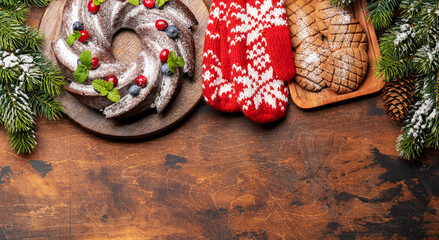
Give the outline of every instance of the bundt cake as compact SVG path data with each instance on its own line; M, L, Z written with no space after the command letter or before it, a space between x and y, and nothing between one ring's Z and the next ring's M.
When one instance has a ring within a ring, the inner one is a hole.
M67 77L69 84L65 89L84 104L95 109L101 110L106 118L124 118L136 115L154 107L159 114L164 110L176 92L185 73L190 77L194 76L195 60L195 46L191 28L199 23L186 5L179 0L161 0L159 5L153 0L140 1L138 7L125 0L70 0L65 3L59 40L53 43L52 47L63 74ZM127 64L119 61L112 55L111 46L114 35L121 29L132 29L141 37L142 50L138 58L135 62ZM92 61L85 63L80 62L80 56L88 51L93 57ZM112 82L113 86L103 86L104 90L97 88L95 84L101 84L106 82ZM119 94L116 100L107 95L115 92ZM172 56L177 65L171 66L168 59ZM78 68L82 68L80 73L76 74ZM98 7L94 2L101 3Z

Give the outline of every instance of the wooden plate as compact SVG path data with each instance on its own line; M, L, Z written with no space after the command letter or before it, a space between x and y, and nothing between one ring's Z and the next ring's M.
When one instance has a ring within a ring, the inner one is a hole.
M63 103L67 116L82 127L98 135L109 138L121 140L128 140L139 139L153 136L171 128L188 115L196 106L201 99L202 95L202 83L201 79L202 71L202 63L204 40L204 36L208 21L209 16L209 12L207 7L203 0L182 0L192 11L200 24L193 29L196 49L196 71L193 79L184 79L181 87L175 98L167 107L163 113L158 114L153 110L137 117L125 120L107 119L100 112L85 106L68 93L65 93L58 99ZM39 28L46 36L46 40L44 53L48 58L56 60L50 44L59 38L63 9L65 2L71 0L58 0L51 3L43 16ZM132 33L128 32L124 32L115 38L113 45L113 53L115 57L124 56L125 49L118 49L118 46L124 46L120 43L129 42L136 44Z
M328 89L324 89L319 92L314 92L308 91L300 87L295 81L291 81L289 85L290 93L292 100L299 108L306 109L310 109L359 97L375 93L380 91L384 87L385 83L375 75L373 67L376 57L380 55L380 52L375 30L371 24L366 21L366 14L363 10L367 5L366 1L358 0L354 2L354 14L367 33L369 46L368 55L370 64L366 78L361 87L356 91L348 94L340 95Z

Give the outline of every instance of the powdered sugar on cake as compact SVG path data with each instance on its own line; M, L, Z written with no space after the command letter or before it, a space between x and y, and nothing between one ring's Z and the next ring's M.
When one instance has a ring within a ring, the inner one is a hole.
M193 36L190 28L198 23L193 14L180 0L170 0L161 8L148 8L142 4L134 6L127 1L111 0L106 0L100 6L98 11L94 14L87 9L89 0L72 0L65 3L60 39L52 45L57 59L63 73L71 83L66 90L85 104L93 108L102 110L107 118L128 117L137 114L152 107L156 107L158 112L163 111L178 88L178 84L183 78L183 74L193 75L195 62L195 49ZM121 28L133 29L140 37L142 42L142 51L135 62L128 64L120 63L111 53L111 44L114 34ZM105 79L109 76L116 76L118 81L115 87L121 95L121 99L116 104L100 94L91 84L95 79ZM93 57L99 59L99 67L89 70L88 78L82 83L78 83L74 78L74 73L78 67L79 54L87 50L91 51ZM184 69L178 68L176 72L169 76L165 76L160 54L164 49L174 52L177 57L182 57L185 63ZM90 34L90 38L85 42L75 41L72 46L67 45L66 40L69 35L73 33L72 25L79 21ZM179 31L177 35L160 30L155 27L155 22L162 18ZM148 80L142 86L138 95L131 91L132 87L138 85L137 79L140 75Z

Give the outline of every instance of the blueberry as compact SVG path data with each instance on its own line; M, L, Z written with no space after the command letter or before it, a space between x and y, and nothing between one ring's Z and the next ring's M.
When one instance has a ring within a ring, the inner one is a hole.
M79 61L79 57L77 60L77 64L78 66L82 64L80 60Z
M140 93L141 89L142 88L136 85L132 85L129 90L129 93L133 96L138 96Z
M163 74L167 75L171 75L173 74L168 67L168 64L166 63L164 64L163 64L161 69Z
M166 32L167 36L173 39L177 38L179 34L179 30L177 26L173 25L169 25L166 30Z
M80 31L84 30L84 27L82 22L78 21L76 21L73 25L73 30Z
M163 4L160 8L158 5L157 1L155 1L155 8L162 9L163 9L164 5Z

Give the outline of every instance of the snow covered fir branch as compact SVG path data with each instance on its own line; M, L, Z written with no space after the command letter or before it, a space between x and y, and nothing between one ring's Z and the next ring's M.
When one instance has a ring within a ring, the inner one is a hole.
M438 96L439 88L438 84L439 78L439 0L373 0L369 5L369 19L376 28L387 28L380 41L381 57L377 58L376 66L378 75L387 81L399 81L410 76L416 76L415 103L411 106L411 110L403 124L402 132L397 142L397 148L401 156L407 159L412 160L420 156L426 148L439 149L439 127Z
M57 66L47 59L43 57L40 50L43 41L43 37L37 30L26 25L29 10L29 6L43 6L47 5L49 1L45 0L26 0L22 1L12 0L0 0L0 105L0 122L5 128L9 137L11 146L17 153L29 153L33 151L36 145L35 134L35 119L37 116L46 118L51 120L55 120L61 117L63 110L61 104L53 99L63 91L64 79Z

